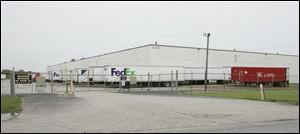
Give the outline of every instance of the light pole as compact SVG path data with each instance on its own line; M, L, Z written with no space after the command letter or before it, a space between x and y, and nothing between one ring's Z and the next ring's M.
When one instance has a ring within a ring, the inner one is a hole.
M208 56L209 42L210 33L205 33L202 35L207 37L207 41L206 56L206 62L205 77L205 93L207 89L207 80L208 66Z

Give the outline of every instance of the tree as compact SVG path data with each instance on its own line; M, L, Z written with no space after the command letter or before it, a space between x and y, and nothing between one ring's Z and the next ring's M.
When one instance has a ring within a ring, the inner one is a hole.
M1 74L5 74L6 75L6 79L9 79L11 77L11 73L12 71L8 69L3 69L1 72Z
M10 74L11 72L11 70L7 69L3 69L1 72L1 73L6 74Z

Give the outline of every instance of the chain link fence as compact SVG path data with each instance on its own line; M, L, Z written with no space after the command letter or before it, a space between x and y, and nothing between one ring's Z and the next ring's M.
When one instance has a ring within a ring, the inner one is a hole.
M199 91L204 92L205 88L204 83L204 73L179 73L175 71L169 73L149 74L151 73L131 76L126 76L122 79L121 76L117 76L98 74L89 74L85 75L75 74L62 74L58 75L47 72L36 74L28 74L32 76L33 82L30 84L15 84L15 94L31 94L54 93L66 93L66 81L72 81L73 83L75 92L97 91L118 92L139 92L144 91L162 93L178 93L184 91ZM232 75L229 73L208 73L208 82L207 91L225 91L236 90L251 89L256 90L259 88L258 84L264 84L265 89L273 89L274 87L285 88L292 86L299 89L299 83L290 84L290 79L298 79L299 75L292 75L284 76L276 75L268 76L268 78L264 78L259 75ZM10 94L10 79L1 79L1 94ZM37 81L37 77L43 77L45 85L41 86ZM279 81L285 78L285 82ZM124 85L122 85L122 81L123 81Z
M125 86L121 86L121 76L115 76L99 74L83 75L65 75L67 74L62 75L58 78L53 78L53 91L63 91L63 88L65 80L72 80L74 83L75 91L119 91L121 87L121 89L125 91L141 90L142 91L185 91L187 90L204 91L204 73L178 73L174 72L169 73L149 74L151 73L146 74L131 76L126 76L124 82L125 80ZM289 79L299 77L295 75L293 76L291 75L286 77L285 80L282 78L286 76L271 76L267 78L262 78L258 75L248 75L247 77L242 75L237 76L238 79L234 80L230 77L236 77L229 73L208 73L208 90L214 91L215 90L221 90L241 88L245 87L250 88L258 88L258 84L264 84L265 88L282 87L289 86ZM130 84L132 78L134 78L135 82L134 84Z
M12 93L12 90L10 89L14 88L14 92L13 94L19 95L28 94L47 94L52 93L51 91L50 84L46 80L46 73L39 73L39 75L45 78L44 80L44 84L42 86L41 84L36 82L36 78L35 80L37 74L31 73L17 73L14 75L19 75L21 74L29 76L31 76L32 82L26 83L21 84L15 83L15 77L11 77L13 76L10 74L6 74L5 73L6 77L1 79L1 95L11 95Z

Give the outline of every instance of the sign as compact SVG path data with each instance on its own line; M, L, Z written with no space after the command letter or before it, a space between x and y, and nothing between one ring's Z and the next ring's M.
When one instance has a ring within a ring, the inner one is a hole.
M27 74L16 74L15 77L15 83L18 84L31 84L32 82L32 76Z
M275 74L273 73L267 73L261 72L257 72L257 77L275 77Z
M111 75L114 76L114 75L119 76L124 76L122 75L126 76L130 76L135 75L135 71L131 70L129 69L131 68L125 68L122 70L121 71L116 69L117 68L111 68Z
M53 77L60 77L60 74L58 72L54 72L53 75Z

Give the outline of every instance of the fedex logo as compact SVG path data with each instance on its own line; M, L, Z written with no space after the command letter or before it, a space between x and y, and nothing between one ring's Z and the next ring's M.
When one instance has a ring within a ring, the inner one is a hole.
M54 72L53 75L53 77L60 77L60 74L56 72Z
M61 75L61 74L57 72L53 72L53 77L60 77Z
M123 75L124 76L130 76L135 75L135 71L130 70L130 68L123 68L125 69L121 71L117 70L115 69L117 68L111 68L111 75L114 76L114 75L119 76Z

